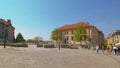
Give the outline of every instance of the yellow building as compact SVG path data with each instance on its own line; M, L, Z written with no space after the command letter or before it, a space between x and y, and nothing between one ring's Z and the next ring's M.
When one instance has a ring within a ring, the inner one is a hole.
M112 37L107 37L106 42L107 44L105 45L110 46L112 43Z
M109 37L105 40L107 41L107 45L116 45L120 44L120 30L116 30L116 31L109 35Z

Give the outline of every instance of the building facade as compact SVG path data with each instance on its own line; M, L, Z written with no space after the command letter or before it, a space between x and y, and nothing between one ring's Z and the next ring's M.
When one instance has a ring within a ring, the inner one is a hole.
M75 28L80 27L78 26L82 26L86 28L87 35L90 39L91 40L87 42L90 43L92 45L100 45L104 43L104 33L103 35L102 31L100 31L95 27L86 22L81 22L73 24L63 26L58 28L61 32L62 40L62 42L75 43L77 43L73 40L74 36L74 34L73 36ZM84 42L83 41L83 43L84 43Z
M112 37L114 38L112 40L114 44L120 44L120 30L116 30L113 34Z
M14 33L15 29L12 25L11 20L9 20L5 21L4 19L0 19L0 42L3 42L5 38L5 33L6 35L6 41L9 42L13 42L14 40Z
M111 34L109 34L109 35L106 39L107 44L108 46L111 45L120 45L120 30L117 30Z
M98 41L99 45L105 45L105 40L104 35L102 31L100 31L98 32L99 36L98 34L98 40L99 42Z
M113 41L112 34L108 34L110 35L106 38L106 45L109 46L113 44Z

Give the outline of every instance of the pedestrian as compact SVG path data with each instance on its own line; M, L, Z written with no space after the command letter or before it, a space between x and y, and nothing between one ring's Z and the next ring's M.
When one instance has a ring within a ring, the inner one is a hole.
M60 42L58 42L58 48L60 51Z
M118 55L120 55L120 46L118 46Z
M113 46L111 44L109 50L110 48L110 54L111 54L113 50Z
M93 53L95 49L95 46L93 46L91 47L92 51Z
M97 53L99 53L99 46L97 44L96 49Z
M109 48L109 46L107 46L107 53L110 53Z
M113 48L113 49L116 56L117 52L118 49L115 45Z
M102 48L101 48L104 55L104 45L102 45Z

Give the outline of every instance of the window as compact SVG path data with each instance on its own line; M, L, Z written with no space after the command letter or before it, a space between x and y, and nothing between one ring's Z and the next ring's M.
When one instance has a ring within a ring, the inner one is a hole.
M4 35L4 32L2 32L2 35Z
M73 34L73 30L72 29L71 34Z
M66 40L68 41L68 35Z
M62 35L62 32L60 32L60 35Z
M68 34L68 31L65 33Z
M1 28L4 30L4 27Z
M72 35L71 40L73 40L73 36Z
M67 32L66 30L65 35L69 33Z

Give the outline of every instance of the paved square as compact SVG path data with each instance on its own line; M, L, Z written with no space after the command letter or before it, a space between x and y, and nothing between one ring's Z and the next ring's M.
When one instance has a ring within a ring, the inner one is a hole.
M92 50L78 49L61 49L60 51L56 48L49 48L51 49L47 48L13 48L9 47L5 48L6 49L0 47L0 68L120 68L120 56L113 55L101 54L103 53L98 54L95 52L90 51Z

